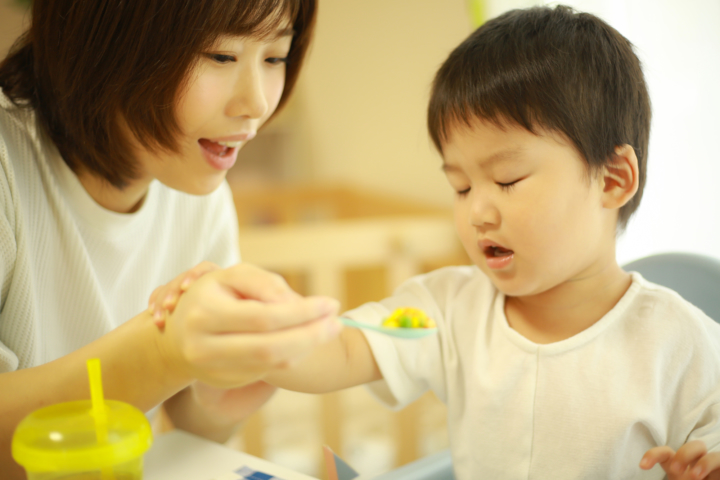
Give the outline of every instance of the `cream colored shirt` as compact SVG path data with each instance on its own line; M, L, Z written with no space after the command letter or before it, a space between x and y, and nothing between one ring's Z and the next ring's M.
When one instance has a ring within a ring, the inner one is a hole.
M389 405L400 409L430 389L448 406L448 423L454 468L458 480L515 479L659 479L665 476L659 465L646 473L638 465L646 449L663 444L676 449L693 438L703 440L710 450L720 450L720 326L673 291L647 281L634 272L631 287L613 309L590 328L566 340L544 345L533 343L508 326L504 311L504 296L477 267L450 267L411 279L384 301L363 306L346 314L356 320L376 324L397 306L421 307L438 322L439 334L419 340L400 340L366 331L366 336L385 379L370 385L373 392Z
M141 208L133 214L120 214L103 209L89 196L73 173L62 160L54 146L36 125L34 111L15 107L0 91L0 277L0 373L39 365L61 357L97 339L145 309L151 291L205 259L226 267L239 261L237 220L229 187L225 184L208 196L192 196L175 191L154 180Z

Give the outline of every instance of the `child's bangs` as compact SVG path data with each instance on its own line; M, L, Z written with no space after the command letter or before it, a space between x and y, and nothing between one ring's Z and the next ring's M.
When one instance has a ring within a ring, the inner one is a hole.
M300 2L296 0L255 0L251 2L246 0L230 0L223 2L218 2L223 4L223 8L215 12L214 17L217 35L231 35L248 36L260 39L271 38L275 35L284 33L285 30L292 27L298 15L300 7Z
M512 64L494 64L489 58L487 62L477 62L472 64L461 62L454 63L448 62L454 68L444 68L439 71L434 83L428 110L428 129L436 147L440 152L455 128L470 127L477 120L487 121L501 128L511 124L518 125L535 134L535 126L552 129L558 128L556 122L546 114L546 109L541 104L543 100L536 87L544 75L539 72L546 69L541 66L515 68Z

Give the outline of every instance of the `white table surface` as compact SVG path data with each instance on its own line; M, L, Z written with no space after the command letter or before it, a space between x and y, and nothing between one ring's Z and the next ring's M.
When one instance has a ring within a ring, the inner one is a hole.
M231 473L245 465L252 469L273 475L282 480L318 480L313 477L302 474L245 453L237 451L179 430L174 430L163 435L156 437L153 446L145 455L144 472L144 480L227 480L241 478Z

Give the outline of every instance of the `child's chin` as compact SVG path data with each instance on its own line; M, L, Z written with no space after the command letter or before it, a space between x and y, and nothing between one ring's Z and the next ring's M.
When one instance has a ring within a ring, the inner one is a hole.
M512 278L506 279L500 278L496 275L489 275L491 281L496 288L507 297L519 297L530 296L536 294L541 293L537 286L529 284L529 282L525 282L515 276Z

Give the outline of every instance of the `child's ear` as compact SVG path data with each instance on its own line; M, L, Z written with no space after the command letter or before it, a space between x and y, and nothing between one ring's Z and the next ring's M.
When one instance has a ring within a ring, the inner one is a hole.
M639 178L637 157L632 146L626 144L615 148L614 155L609 164L603 166L603 193L602 197L603 201L603 207L611 209L618 209L623 206L634 196L637 191Z

